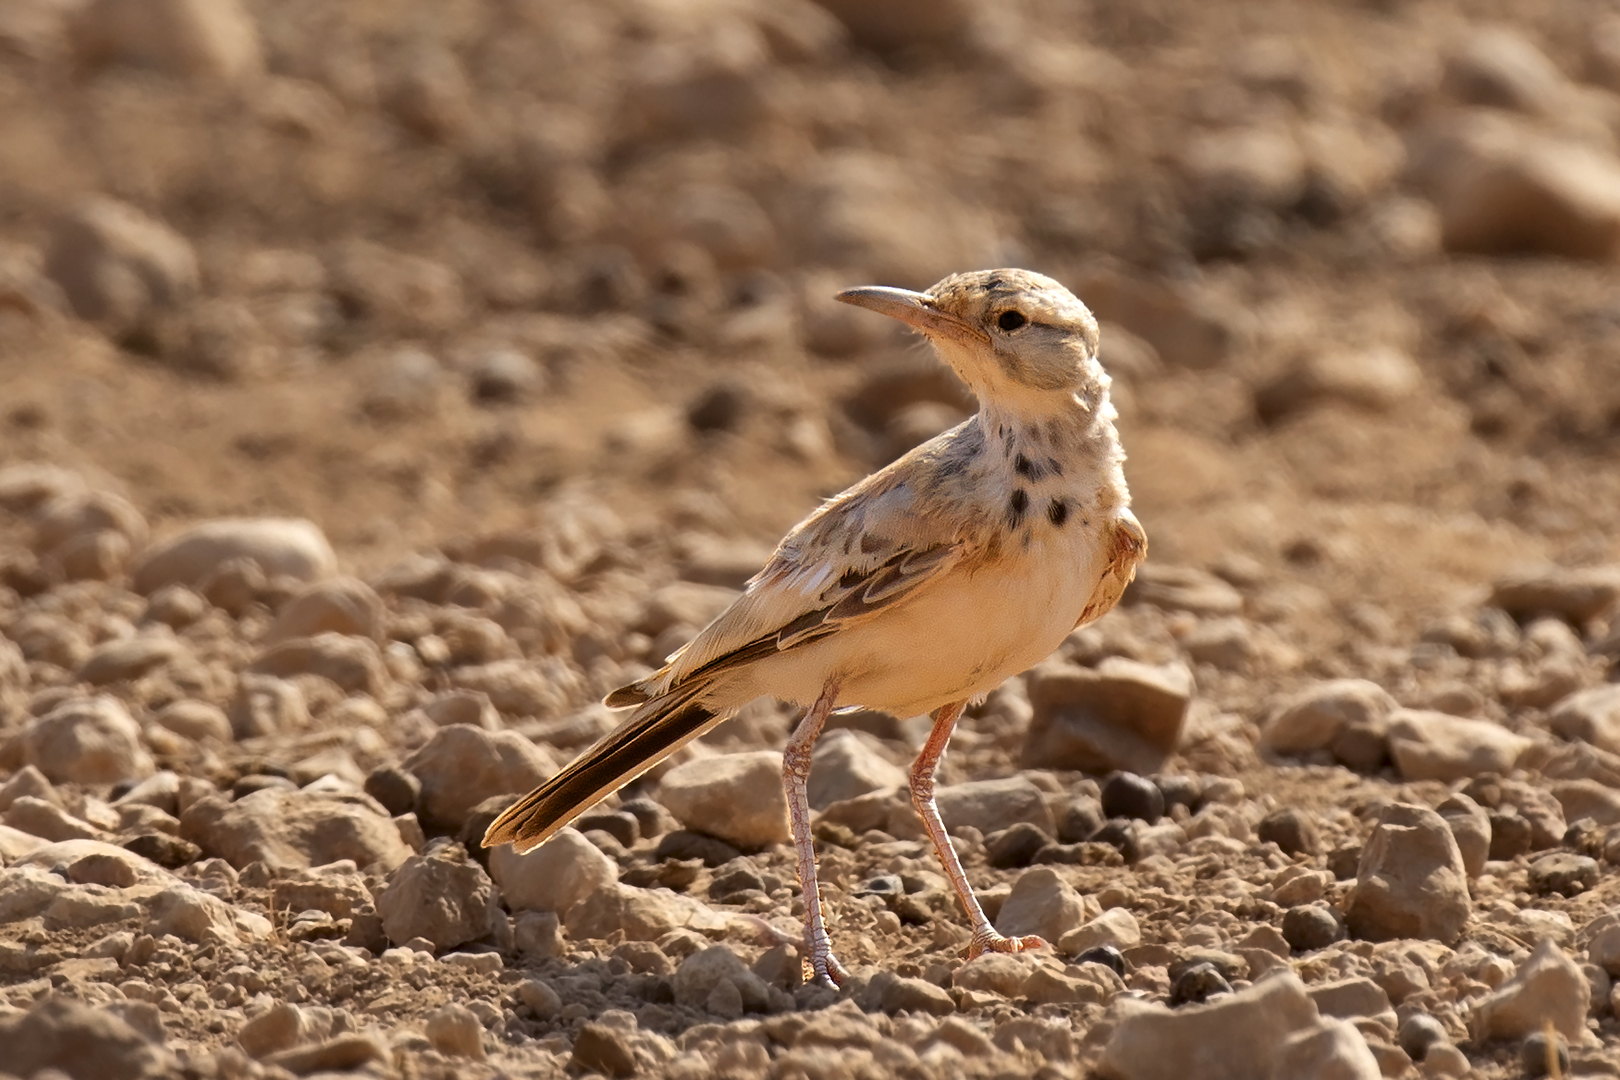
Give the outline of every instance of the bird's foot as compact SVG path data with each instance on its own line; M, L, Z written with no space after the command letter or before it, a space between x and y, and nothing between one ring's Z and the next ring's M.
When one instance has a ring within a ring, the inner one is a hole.
M966 952L966 959L970 961L986 953L1016 953L1049 947L1047 942L1039 936L1033 935L1008 937L987 929L975 932Z
M819 957L814 953L808 958L812 976L807 981L807 985L836 991L850 975L848 971L829 951Z

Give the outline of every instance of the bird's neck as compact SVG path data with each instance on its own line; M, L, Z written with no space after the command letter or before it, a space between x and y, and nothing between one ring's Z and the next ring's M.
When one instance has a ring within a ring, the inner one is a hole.
M1003 397L983 398L976 418L992 457L1004 459L1016 472L1049 471L1053 462L1064 472L1123 481L1121 464L1125 458L1114 422L1118 414L1109 399L1106 382L1089 383L1084 390L1067 393L1048 392L1009 400Z

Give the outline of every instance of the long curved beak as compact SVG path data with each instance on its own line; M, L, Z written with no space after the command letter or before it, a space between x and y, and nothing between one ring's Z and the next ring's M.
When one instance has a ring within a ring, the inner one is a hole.
M868 309L895 318L931 338L942 337L966 343L986 343L988 336L968 323L935 307L927 294L894 287L869 286L843 290L835 295L839 301Z

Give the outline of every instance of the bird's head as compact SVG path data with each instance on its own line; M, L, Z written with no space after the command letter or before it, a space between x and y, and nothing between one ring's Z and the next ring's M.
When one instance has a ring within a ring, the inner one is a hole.
M1097 359L1099 333L1097 321L1085 305L1060 283L1044 275L1021 269L997 269L950 275L923 292L880 286L849 289L839 293L836 299L892 316L926 335L943 358L986 404L1043 411L1046 406L1078 399L1091 408L1104 397L1109 382Z

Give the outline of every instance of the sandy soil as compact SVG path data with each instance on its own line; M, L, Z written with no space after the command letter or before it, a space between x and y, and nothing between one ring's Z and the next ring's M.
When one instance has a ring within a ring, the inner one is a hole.
M727 917L626 954L633 931L537 944L512 903L473 944L502 956L499 971L382 955L394 942L364 927L399 858L354 871L365 898L328 937L357 945L354 972L306 978L312 944L274 916L273 883L306 870L199 846L169 868L185 883L273 925L193 940L153 932L151 912L78 924L36 912L0 925L0 942L49 952L50 963L0 955L0 994L17 1018L55 989L94 1003L149 1004L175 1059L222 1076L347 1067L268 1055L365 1035L360 1068L398 1075L595 1072L750 1075L1069 1075L1102 1068L1120 994L1170 1000L1176 963L1202 949L1240 957L1293 906L1275 900L1280 869L1334 870L1395 801L1432 807L1465 790L1489 812L1532 816L1562 781L1611 785L1603 724L1577 731L1555 719L1570 696L1613 679L1620 538L1620 24L1588 3L1023 3L411 2L252 0L188 38L120 24L117 4L24 0L0 15L0 479L0 625L19 659L0 671L0 786L36 762L48 789L18 786L78 824L0 818L36 839L200 836L185 807L247 792L327 749L339 787L397 767L441 728L419 711L460 686L495 698L491 727L532 736L552 769L602 725L593 700L685 639L717 595L670 585L732 586L813 505L972 409L911 338L829 298L853 284L924 286L952 270L1019 264L1059 277L1102 317L1136 511L1152 541L1142 589L1065 649L1071 661L1184 665L1194 685L1179 748L1156 775L1188 778L1198 793L1145 869L1101 849L1052 866L1088 902L1074 923L1123 907L1141 924L1120 985L1044 1003L956 976L960 914L930 880L908 917L862 894L873 876L937 870L901 825L850 833L822 854L844 960L864 972L847 997L876 1035L827 1036L848 1069L829 1072L786 1020L827 1002L694 997L678 977L700 932L789 996L797 979L738 911L793 925L792 851L780 842L742 856L767 887L730 904L709 889L722 867L681 861L649 833L607 853L627 885L670 884ZM1560 833L1469 876L1470 931L1425 960L1425 988L1357 1031L1388 1051L1411 1013L1437 1015L1477 1076L1520 1076L1521 1036L1471 1030L1478 1003L1516 973L1548 926L1588 986L1573 1068L1612 1075L1620 1038L1593 940L1620 887L1600 835L1584 849ZM243 734L244 678L304 580L188 580L197 618L159 616L139 571L155 546L205 521L308 518L331 543L337 571L371 586L345 633L374 641L369 658L270 670L301 696L302 718ZM1359 768L1327 743L1284 754L1264 734L1284 704L1336 678L1371 679L1397 704L1477 720L1538 749L1426 776L1391 752L1388 709ZM1029 691L1018 683L970 716L941 777L949 784L1023 774L1054 812L1099 796L1104 773L1021 769ZM54 709L92 692L117 698L138 730L121 777L45 768L27 733ZM1325 950L1281 949L1306 984L1386 974L1388 955L1342 931ZM174 627L181 653L113 679L87 678L87 659L158 624ZM763 703L688 756L778 748L791 718ZM304 1010L304 1035L249 1057L236 1040L249 1019L289 999ZM1600 869L1569 897L1536 886L1532 860L1573 845ZM879 969L941 988L953 1020L867 992ZM1000 901L1030 863L990 866L991 836L967 827L969 874ZM179 775L157 825L113 804L152 767ZM1321 835L1296 858L1257 835L1275 809L1298 809ZM868 717L862 753L903 767L916 728ZM155 718L181 700L222 711L225 738L175 732ZM418 802L403 844L457 834L496 785L440 823ZM1545 571L1537 604L1516 606L1493 587L1524 569ZM1346 917L1355 862L1306 901ZM465 671L517 659L539 676L491 681ZM459 1002L478 1018L476 1034L426 1019ZM1591 748L1584 774L1546 764L1569 747ZM456 586L426 585L420 557L445 560ZM117 970L58 968L88 948ZM1576 611L1563 601L1590 578L1601 599ZM1261 974L1249 963L1223 973L1239 992ZM1476 143L1454 133L1471 121L1502 126ZM254 990L226 977L240 961L261 973ZM85 490L110 494L112 511L83 511ZM1501 795L1496 773L1546 796ZM1424 1069L1379 1051L1385 1075ZM1188 828L1211 805L1234 820Z

